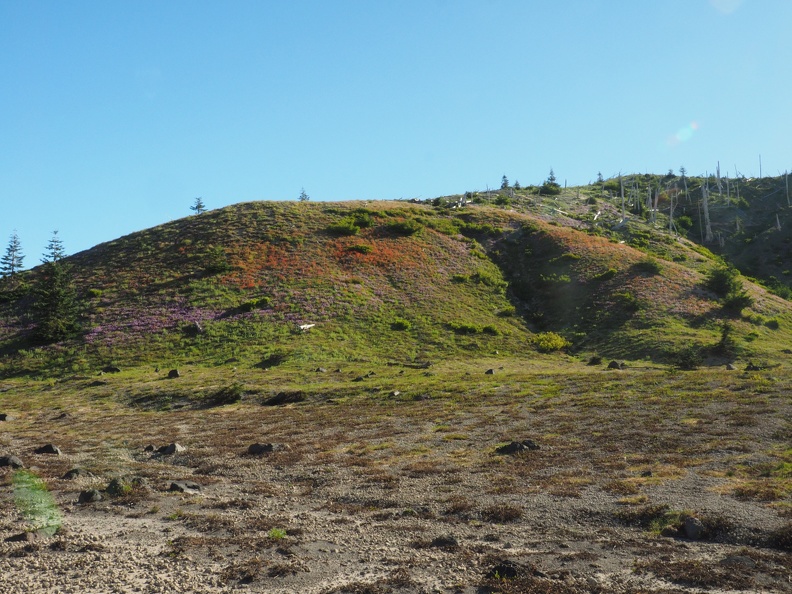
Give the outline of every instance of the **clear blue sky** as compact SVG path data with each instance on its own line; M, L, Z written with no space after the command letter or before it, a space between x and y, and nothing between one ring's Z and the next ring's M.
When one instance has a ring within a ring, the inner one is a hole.
M719 160L723 170L758 176L760 153L765 176L792 169L790 85L792 2L781 0L325 0L244 1L0 0L0 249L14 229L18 231L30 267L37 264L52 230L58 229L69 253L189 214L189 207L199 195L210 209L246 200L295 200L303 187L313 200L424 198L497 186L503 173L524 185L543 182L552 166L559 180L574 185L623 172L664 172L684 165L691 175L713 170Z

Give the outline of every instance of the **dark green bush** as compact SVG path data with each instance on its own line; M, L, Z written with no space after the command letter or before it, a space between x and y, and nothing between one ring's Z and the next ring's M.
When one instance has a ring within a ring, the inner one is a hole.
M704 284L706 288L721 297L725 297L730 294L734 294L739 293L744 288L739 278L739 272L734 267L728 266L720 266L710 270L707 274Z
M408 219L406 220L394 222L387 225L387 228L390 232L398 235L407 236L413 235L419 232L424 227L421 223L412 219Z
M671 352L670 357L672 364L676 367L682 370L696 370L703 362L702 346L698 344L691 344Z
M634 267L637 271L648 274L652 275L656 275L662 273L662 266L656 259L652 258L646 258L637 263Z
M482 331L480 327L474 324L461 322L452 322L447 325L451 330L458 334L476 334Z
M411 329L412 325L408 320L400 319L396 319L391 323L390 328L395 331L406 331Z
M754 302L753 298L745 291L745 290L732 292L725 296L722 302L724 309L733 314L738 314L745 308L750 307Z
M356 224L352 218L345 218L340 221L332 224L328 226L327 230L335 235L350 236L356 235L360 231L360 227Z
M363 244L358 244L347 247L347 251L355 252L363 254L367 254L372 252L373 250L372 246Z
M643 306L642 302L632 293L628 291L615 293L614 292L613 297L617 305L624 310L630 312L635 312L640 310Z
M612 278L616 275L618 271L614 268L609 268L609 269L601 273L594 276L592 280L598 281L602 281L607 280Z
M240 310L244 312L250 312L258 309L262 309L267 307L270 305L271 301L270 297L263 296L245 302L240 305Z

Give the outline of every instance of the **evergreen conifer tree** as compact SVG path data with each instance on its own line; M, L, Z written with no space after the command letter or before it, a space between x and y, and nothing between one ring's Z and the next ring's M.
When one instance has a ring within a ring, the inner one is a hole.
M11 277L21 270L24 257L22 250L20 241L16 231L14 231L11 236L5 253L0 260L0 275L4 278Z
M47 246L39 279L34 289L35 301L34 308L37 324L35 333L38 339L45 343L57 342L75 335L79 330L78 316L79 308L70 265L63 261L66 255L62 242L55 231Z
M194 204L189 208L196 214L201 214L206 211L206 208L201 197L196 197L194 200Z

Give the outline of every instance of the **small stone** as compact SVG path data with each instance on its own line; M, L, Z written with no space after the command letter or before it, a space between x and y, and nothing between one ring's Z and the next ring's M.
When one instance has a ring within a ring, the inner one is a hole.
M102 369L102 372L107 373L120 373L121 371L122 370L118 367L109 365L111 366L107 366Z
M520 442L513 441L506 445L500 447L495 450L495 453L503 455L511 455L532 450L539 450L540 446L528 438Z
M154 452L156 449L157 448L153 445L151 444L144 446L144 452Z
M747 556L741 555L729 555L721 560L719 563L721 566L747 570L752 569L756 566L756 561Z
M648 478L653 476L653 474L651 470L645 470L640 473L640 476L644 478Z
M78 504L84 504L97 502L102 500L102 495L97 489L93 489L82 491L79 495L78 500Z
M445 535L434 538L431 542L429 546L436 548L457 548L459 544L458 540L452 535Z
M173 369L168 372L168 378L171 379L179 378L180 377L180 373L178 369Z
M607 369L615 369L619 370L623 368L624 364L614 360L610 361L607 367Z
M56 446L52 444L48 444L38 448L34 450L34 453L39 454L44 454L61 455L62 451Z
M18 457L11 455L0 456L0 466L9 466L15 469L24 468L24 464Z
M728 370L733 371L737 369L735 365L731 363L727 363L725 367L727 371Z
M158 448L157 452L164 455L171 455L182 452L187 451L185 447L177 443L172 443L168 445Z
M170 486L169 490L174 491L188 493L198 493L201 489L201 485L198 484L192 481L185 480L183 481L173 481Z
M250 455L261 455L271 453L274 451L274 445L270 443L260 444L262 443L254 443L249 446L247 452Z
M84 469L78 468L73 468L66 472L61 478L63 480L73 480L79 477L92 477L93 475L89 472L85 471Z
M326 373L327 371L327 369L322 367L317 367L315 371L318 373Z
M299 391L295 391L293 392L281 392L274 396L264 401L262 405L269 406L274 406L286 404L298 403L305 400L305 396L303 392Z
M485 374L491 375L495 373L495 370L491 368L487 370L486 369Z
M397 397L402 393L398 390L394 390L390 392L390 396L395 398L396 397Z
M0 413L0 422L3 421L8 421L13 420L13 417L10 415L6 413Z
M702 538L704 531L704 525L697 517L689 516L684 519L683 531L686 537L691 540L698 540Z
M357 382L361 382L365 380L364 376L356 376L352 381Z

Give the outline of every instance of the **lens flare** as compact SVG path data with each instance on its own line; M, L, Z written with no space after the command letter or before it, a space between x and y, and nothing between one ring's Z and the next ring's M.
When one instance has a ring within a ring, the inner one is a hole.
M690 124L680 129L668 139L668 144L671 146L676 146L682 143L689 141L699 129L699 124L693 120Z

